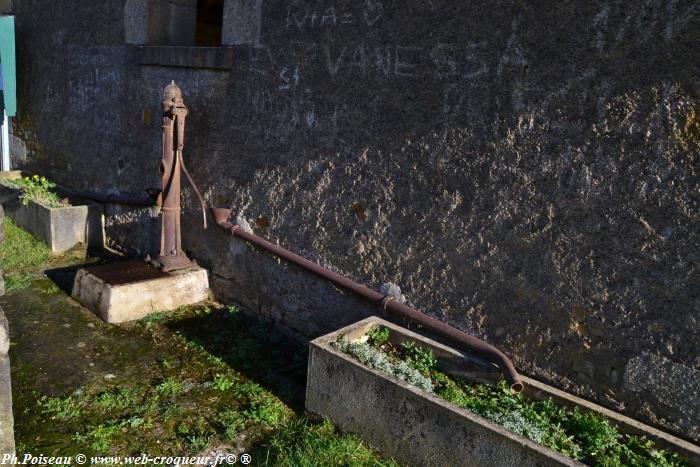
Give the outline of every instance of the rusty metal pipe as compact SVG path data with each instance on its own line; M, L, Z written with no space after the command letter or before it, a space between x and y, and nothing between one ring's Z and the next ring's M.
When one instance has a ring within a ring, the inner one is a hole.
M385 295L379 292L319 265L278 245L272 243L227 221L232 210L221 208L210 208L218 226L229 231L236 236L322 277L345 289L355 293L378 305L382 306L389 312L423 326L431 331L456 343L464 350L476 353L500 368L510 386L511 392L516 393L522 391L523 384L510 359L495 347L477 338L424 314L420 311L394 300L392 296Z

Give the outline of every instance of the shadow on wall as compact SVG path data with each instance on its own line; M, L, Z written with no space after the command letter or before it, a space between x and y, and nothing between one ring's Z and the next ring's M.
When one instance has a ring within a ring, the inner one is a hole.
M106 246L128 256L144 258L147 254L156 258L160 249L161 226L159 213L157 208L135 208L127 206L113 205L105 205L104 226L107 242Z

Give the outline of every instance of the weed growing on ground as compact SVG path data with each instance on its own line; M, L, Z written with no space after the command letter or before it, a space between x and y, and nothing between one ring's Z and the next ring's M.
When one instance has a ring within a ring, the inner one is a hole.
M50 414L52 418L67 419L79 417L81 412L76 401L73 397L69 396L70 397L61 398L55 397L42 399L42 408L44 413Z
M223 433L223 439L228 442L232 442L235 441L240 432L245 428L246 422L245 414L235 408L225 408L217 414L216 420Z
M161 395L165 397L177 395L183 391L183 384L172 377L169 377L155 387L155 391Z
M63 206L59 197L53 190L57 185L42 176L35 175L31 177L24 177L20 179L12 180L7 181L23 191L20 197L22 204L26 206L31 200L40 202L51 207L59 207Z
M16 225L9 217L4 218L5 241L0 246L0 257L4 270L6 291L10 292L27 287L32 281L39 276L42 266L50 259L51 252L47 246Z
M290 418L292 414L290 410L278 399L266 393L264 393L252 398L251 399L251 407L245 413L246 417L252 420L263 423L269 426L274 427L279 425Z
M421 347L413 342L406 342L397 348L389 343L389 328L380 327L369 332L368 344L350 343L341 338L333 346L351 355L364 364L378 369L424 389L458 406L474 412L512 431L559 452L593 466L620 467L629 465L649 467L663 466L667 467L689 465L681 456L670 451L658 448L654 442L643 437L621 433L601 414L566 408L556 405L552 400L536 401L526 400L522 394L512 394L507 383L502 379L496 385L472 384L449 376L437 370L437 361L431 349ZM407 378L395 369L401 365L407 365L428 382L418 379L419 385L411 378Z
M252 457L258 465L266 466L285 467L342 465L347 466L358 466L399 467L394 461L379 458L357 438L350 436L338 434L331 423L326 420L320 424L312 424L303 418L298 418L278 428L266 442L253 451Z
M120 412L125 410L134 405L139 399L140 394L144 390L141 388L115 388L99 394L94 398L94 406L98 408L103 412Z
M167 320L171 317L169 312L158 311L151 313L139 321L143 324L148 328L154 325Z
M228 376L219 374L215 378L212 383L213 388L219 391L226 391L235 385L234 381Z
M120 432L120 426L110 423L103 423L105 424L89 425L84 433L76 433L73 438L76 442L87 444L97 453L106 453L109 449L115 435Z

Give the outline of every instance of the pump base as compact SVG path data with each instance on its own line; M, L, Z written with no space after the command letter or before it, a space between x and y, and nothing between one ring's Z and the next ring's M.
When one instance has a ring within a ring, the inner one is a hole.
M160 255L156 261L153 261L153 265L165 272L170 272L195 266L197 265L195 261L190 259L184 254L178 255Z
M150 266L144 261L134 260L86 268L79 270L74 281L72 296L84 306L92 311L105 321L111 323L120 323L140 319L154 312L173 310L181 306L194 304L208 299L209 295L207 271L199 266L194 266L170 272L165 272Z

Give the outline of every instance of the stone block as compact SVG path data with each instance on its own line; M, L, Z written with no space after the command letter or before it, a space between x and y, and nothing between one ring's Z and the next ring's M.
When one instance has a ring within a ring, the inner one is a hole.
M4 242L5 237L4 234L4 217L5 219L4 209L0 203L0 244L1 246Z
M9 325L4 312L0 308L0 358L7 357L9 350L10 339L9 334Z
M127 0L124 7L124 20L125 42L128 44L148 44L149 22L149 0Z
M306 409L312 416L326 416L343 431L356 434L382 452L407 465L493 466L530 465L548 466L555 465L584 465L506 429L467 410L457 407L438 397L393 377L366 366L331 346L341 335L350 340L360 339L372 328L382 325L392 330L391 340L396 343L410 340L433 350L438 360L438 367L450 373L461 370L464 377L474 373L475 361L473 357L378 318L372 317L311 341L307 378ZM693 462L700 461L700 448L677 438L527 377L523 377L527 397L535 399L551 398L561 404L603 414L623 432L642 434L684 455ZM480 377L488 377L488 373L480 372Z
M13 170L9 171L0 171L0 180L7 179L11 180L14 179L18 179L22 177L22 172L19 170Z
M206 300L209 296L207 270L197 266L166 273L152 267L143 261L133 260L86 268L79 270L74 281L72 296L84 306L92 311L105 321L111 323L121 323L140 319L154 312L172 310L178 307L197 303Z
M0 0L0 15L9 15L13 14L14 9L13 2L12 0Z

